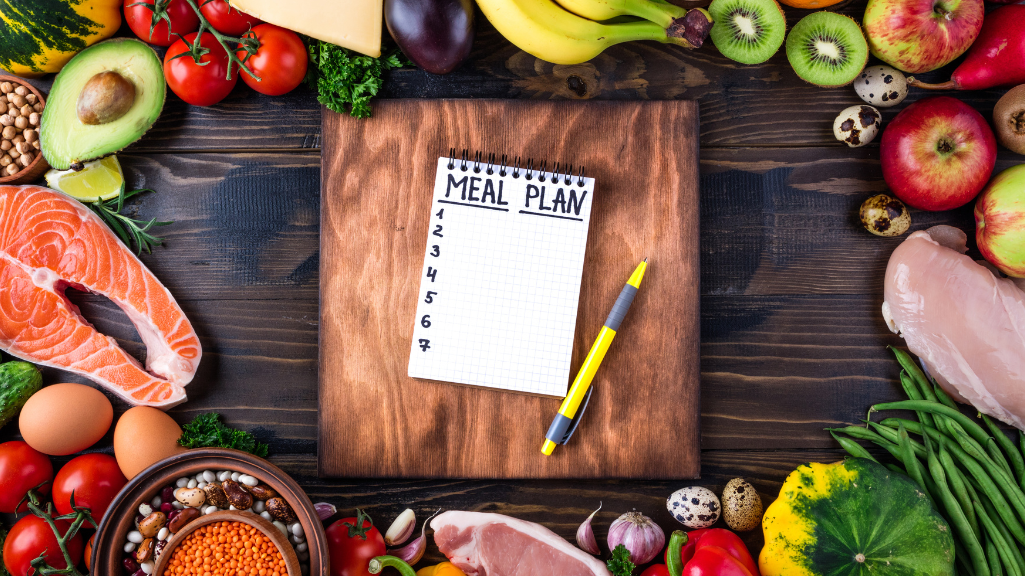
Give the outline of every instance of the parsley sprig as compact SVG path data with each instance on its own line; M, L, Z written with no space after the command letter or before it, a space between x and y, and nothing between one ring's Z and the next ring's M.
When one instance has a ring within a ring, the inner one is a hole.
M370 99L378 94L383 82L382 76L385 71L401 67L408 64L397 47L387 51L378 58L362 55L332 44L311 39L308 47L311 65L307 83L318 91L318 101L329 109L339 113L350 113L353 117L366 118L371 116Z
M612 552L612 556L607 562L607 567L613 576L631 576L636 567L630 558L630 553L624 544L618 544Z
M219 414L211 412L199 415L183 427L183 432L178 441L179 445L187 448L216 447L236 449L253 454L260 457L266 457L268 452L268 445L257 441L254 435L248 432L231 428L219 421Z

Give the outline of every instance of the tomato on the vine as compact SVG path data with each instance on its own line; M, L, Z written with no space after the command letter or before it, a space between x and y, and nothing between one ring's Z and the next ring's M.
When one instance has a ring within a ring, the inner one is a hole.
M378 529L374 527L368 516L358 509L356 517L344 518L333 523L326 531L330 555L330 576L371 576L368 569L370 560L387 552L384 540Z
M48 457L32 448L24 441L11 441L0 444L0 513L14 513L17 506L20 513L28 509L23 503L19 508L19 503L23 500L30 489L35 489L44 497L49 495L54 474L52 464Z
M667 566L663 564L656 564L650 566L641 573L640 576L670 576Z
M189 52L189 48L195 41L197 33L192 33L177 41L168 49L164 59L164 74L168 85L174 93L187 103L198 106L209 106L221 101L231 92L237 82L238 74L234 72L230 80L226 78L230 63L228 54L212 34L204 31L199 44L208 51L202 55L198 64Z
M177 40L176 34L185 34L196 31L199 27L199 17L186 0L124 0L124 7L125 18L132 31L141 39L151 44L162 46L169 46Z
M115 496L128 481L121 471L115 458L106 454L94 453L76 457L63 466L56 475L53 484L53 504L60 515L74 513L70 501L73 492L76 507L89 508L94 520L98 524Z
M63 569L67 567L56 536L50 526L42 519L34 515L27 515L21 519L11 528L3 547L3 561L11 576L29 576L35 572L31 562L45 552L45 562L55 569ZM77 534L66 543L73 564L77 565L82 560L83 546L81 534ZM55 521L58 528L63 535L71 525L69 521Z
M246 34L246 38L256 38L260 44L258 50L245 61L246 65L261 80L258 80L243 70L239 72L244 82L253 89L261 93L274 96L285 94L298 86L302 81L307 71L308 59L307 51L301 39L296 33L276 25L267 23L258 25ZM246 50L242 49L235 53L240 60L246 58Z
M213 28L219 32L232 36L239 36L262 22L261 20L230 6L227 0L198 0L201 12Z

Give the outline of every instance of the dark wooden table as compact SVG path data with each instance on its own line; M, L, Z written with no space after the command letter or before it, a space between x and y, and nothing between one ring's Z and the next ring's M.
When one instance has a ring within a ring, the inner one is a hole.
M422 518L437 508L500 512L542 523L571 540L578 524L602 501L594 526L601 541L611 520L632 508L650 514L668 531L678 526L665 510L665 498L679 487L699 483L719 492L729 478L743 476L757 487L766 505L774 499L786 475L804 461L835 461L843 455L823 428L859 422L871 402L898 398L897 366L884 346L900 343L881 319L882 283L887 257L900 240L871 237L858 223L857 208L867 196L886 191L879 164L878 142L852 150L832 138L831 123L841 109L861 102L851 88L821 89L798 80L782 51L762 66L741 66L721 56L711 44L696 51L647 42L615 46L587 64L555 67L511 47L478 13L478 36L469 62L448 76L433 76L415 68L395 71L387 77L383 98L694 99L701 110L701 215L702 401L702 477L700 481L455 481L329 480L317 478L318 245L321 107L307 88L276 98L258 95L241 83L225 102L209 108L188 107L172 94L156 127L120 156L130 185L158 190L131 204L140 216L176 221L162 230L168 244L143 259L176 296L202 339L205 355L186 402L170 412L182 424L202 412L217 411L233 426L249 429L271 445L271 460L296 477L314 501L331 501L341 509L364 508L384 527L407 505ZM102 297L73 295L88 319L139 357L144 350L126 315ZM913 230L947 222L974 232L970 207L946 213L913 212ZM1001 90L958 94L989 118ZM857 0L838 9L860 20L865 1ZM997 170L1024 160L1001 148ZM786 9L791 25L809 11ZM952 65L922 78L949 78ZM745 536L752 546L761 547L760 530ZM891 120L902 107L883 110L884 122ZM14 438L16 425L6 427L0 440ZM110 435L92 450L110 451ZM47 383L73 378L48 372ZM927 95L914 90L907 103Z

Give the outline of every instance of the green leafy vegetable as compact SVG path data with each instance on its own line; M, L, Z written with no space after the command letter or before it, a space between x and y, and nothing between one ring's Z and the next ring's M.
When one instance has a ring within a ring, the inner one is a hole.
M318 101L329 109L339 113L350 113L353 117L366 118L371 116L370 99L378 94L382 84L382 76L385 71L403 67L406 63L398 48L392 48L384 53L378 58L362 55L332 44L321 41L312 40L308 43L311 65L307 82L318 91Z
M268 445L257 441L251 433L231 428L220 422L218 413L207 413L198 416L183 427L183 433L178 441L179 445L188 448L211 447L231 448L251 453L260 457L266 457L268 452Z
M636 566L630 559L630 553L624 544L618 544L612 552L612 556L607 562L607 567L614 576L631 576Z

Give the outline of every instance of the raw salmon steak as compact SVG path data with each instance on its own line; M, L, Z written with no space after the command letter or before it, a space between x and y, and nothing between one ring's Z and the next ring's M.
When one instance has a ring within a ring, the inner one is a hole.
M84 205L59 192L36 186L0 186L0 348L12 355L34 363L66 370L89 378L134 405L147 405L166 409L186 400L184 387L193 379L201 357L201 346L195 331L170 293L98 217ZM114 339L98 332L64 295L68 287L100 294L117 304L133 322L147 349L146 368L119 347Z

